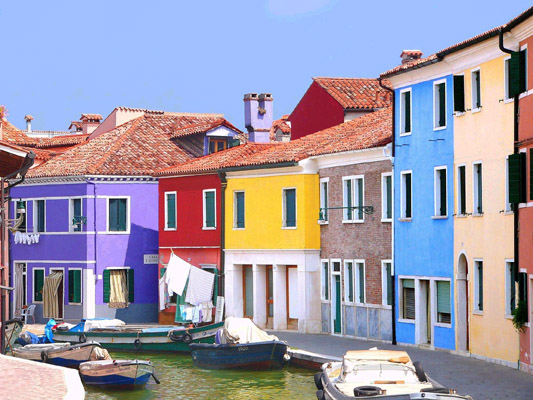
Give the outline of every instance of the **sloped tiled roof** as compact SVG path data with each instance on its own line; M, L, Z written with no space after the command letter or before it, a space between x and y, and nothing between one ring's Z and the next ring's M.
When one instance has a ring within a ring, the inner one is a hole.
M22 131L17 128L8 121L5 120L0 121L2 129L2 139L7 142L17 145L22 146L35 146L37 143L37 139L29 137Z
M128 176L151 175L155 171L190 159L194 156L170 138L176 130L196 123L214 121L217 117L192 115L186 116L145 114L82 144L78 145L55 157L29 172L28 177L74 176L87 175L124 175Z
M280 119L273 121L272 126L270 130L269 137L271 141L275 141L276 139L276 132L279 128L283 134L290 134L291 132L291 128L289 124L287 122L289 118L289 115L283 115Z
M441 60L444 56L460 50L498 35L501 30L507 31L533 15L533 7L531 7L505 24L496 27L474 36L468 39L448 47L438 52L427 57L412 61L403 65L397 66L379 75L384 78L388 77L414 69L422 67Z
M76 145L87 141L89 134L73 134L71 135L66 135L58 136L50 138L41 138L37 139L36 148L40 148L42 149L46 148L61 147L68 147Z
M392 122L392 115L390 107L318 132L287 143L278 143L262 144L250 143L215 153L167 168L157 171L155 176L166 176L212 172L225 168L268 165L290 162L297 162L309 157L383 146L391 142Z
M380 86L377 79L355 78L338 78L316 77L312 79L324 89L345 109L372 109L388 107L391 103L390 94ZM387 85L389 83L383 82Z
M223 118L218 118L218 119L199 122L193 123L187 126L176 128L174 132L171 136L171 138L175 138L188 136L209 131L219 127L224 126L234 131L239 134L243 133L228 121Z

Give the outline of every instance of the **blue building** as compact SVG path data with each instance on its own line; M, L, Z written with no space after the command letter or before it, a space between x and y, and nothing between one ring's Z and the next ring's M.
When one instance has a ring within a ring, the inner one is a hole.
M453 76L438 64L431 64L421 69L412 67L425 61L418 59L422 53L403 52L402 57L416 59L381 75L390 81L395 92L395 119L394 196L394 267L396 279L396 339L398 343L405 343L450 349L455 349L453 298L454 213L453 198Z

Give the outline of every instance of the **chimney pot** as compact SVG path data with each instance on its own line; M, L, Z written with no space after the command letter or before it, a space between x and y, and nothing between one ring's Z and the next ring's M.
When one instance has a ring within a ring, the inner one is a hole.
M403 50L400 56L402 61L402 65L409 63L413 61L418 60L422 57L423 53L419 50Z
M31 122L34 118L34 117L30 115L26 115L24 118L26 122L26 131L28 132L32 132L31 127Z

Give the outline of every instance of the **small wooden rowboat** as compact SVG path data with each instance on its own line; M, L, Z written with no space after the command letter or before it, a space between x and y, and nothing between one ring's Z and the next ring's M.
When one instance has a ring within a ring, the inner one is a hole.
M70 343L66 342L67 343L59 343L37 344L30 344L23 347L14 348L12 353L14 357L30 360L37 361L42 361L42 355L43 351L49 350L66 348L70 346Z
M74 368L78 368L81 363L89 361L104 360L112 359L111 358L106 350L102 348L100 344L96 342L88 342L86 343L73 345L61 348L51 349L42 351L41 356L43 362L59 366Z
M155 375L152 363L148 361L136 360L105 360L103 361L91 361L80 364L79 371L83 381L87 385L92 385L104 388L119 389L136 389L143 388L148 382L150 377L154 378L155 382L159 384L159 381Z

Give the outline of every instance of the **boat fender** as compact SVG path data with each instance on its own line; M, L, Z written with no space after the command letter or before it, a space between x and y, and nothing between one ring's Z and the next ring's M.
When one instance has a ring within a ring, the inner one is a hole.
M81 334L79 337L79 342L81 343L85 343L87 339L85 334Z
M375 396L383 394L383 390L381 388L374 386L360 386L355 388L354 389L354 396L357 397Z
M287 353L285 353L283 357L283 358L285 362L289 362L291 358L289 354Z
M134 346L136 350L140 350L141 348L141 341L138 339L137 338L134 342Z
M420 363L420 362L417 361L413 363L417 377L418 378L420 382L427 382L428 380L426 375Z
M322 373L323 372L317 372L314 376L314 381L316 386L318 390L322 390L323 388L322 379L321 381Z
M182 341L186 344L190 344L193 340L192 335L188 333L184 333L182 337Z
M323 390L318 390L316 393L317 400L325 400L325 396Z
M156 384L160 384L160 380L158 379L154 373L151 374L153 378L156 383Z
M48 356L46 352L47 351L42 351L41 354L41 360L43 363L47 363L48 361Z

